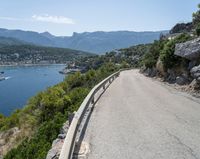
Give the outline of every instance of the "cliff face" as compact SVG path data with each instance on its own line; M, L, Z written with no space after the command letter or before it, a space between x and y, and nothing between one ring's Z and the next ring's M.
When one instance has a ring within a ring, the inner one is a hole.
M193 26L192 22L188 23L179 23L174 26L170 31L170 34L180 33L187 32L191 32L194 26Z

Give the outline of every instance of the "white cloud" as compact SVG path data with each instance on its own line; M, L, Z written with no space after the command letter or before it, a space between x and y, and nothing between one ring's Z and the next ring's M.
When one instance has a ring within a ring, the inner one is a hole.
M72 19L62 16L53 16L46 14L42 15L33 15L31 18L27 19L23 18L7 17L0 16L0 20L13 21L17 21L21 22L19 21L28 22L46 22L50 23L63 24L75 24L75 23Z
M75 24L75 23L72 19L62 16L53 16L46 14L44 15L33 15L32 18L33 20L43 22L55 23L60 24Z

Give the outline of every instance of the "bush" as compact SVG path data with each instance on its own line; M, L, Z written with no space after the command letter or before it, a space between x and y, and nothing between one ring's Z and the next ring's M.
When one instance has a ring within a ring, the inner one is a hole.
M149 52L146 54L145 54L143 59L142 60L142 64L146 66L148 68L156 67L155 66L159 57L160 53L163 48L165 41L161 40L159 41L154 41L154 42L150 48Z
M193 25L196 26L200 23L200 3L198 6L198 10L194 13L193 14Z
M198 24L196 28L196 35L199 36L200 36L200 24Z
M66 116L60 113L57 113L52 120L48 122L44 122L39 128L37 133L30 139L26 138L18 147L11 150L4 158L5 159L44 159L46 156L48 151L51 147L51 144L53 140L57 137L57 135L59 132L62 125L66 120Z
M180 35L174 39L167 42L164 46L163 50L161 50L160 54L160 58L163 63L165 70L175 67L179 65L180 65L180 64L182 60L182 58L175 55L174 54L175 50L175 46L177 43L181 43L186 41L190 39L190 36L187 34L182 34Z

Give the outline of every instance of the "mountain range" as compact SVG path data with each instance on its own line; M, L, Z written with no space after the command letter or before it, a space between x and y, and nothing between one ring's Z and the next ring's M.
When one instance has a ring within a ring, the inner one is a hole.
M119 31L105 32L101 31L93 32L75 33L74 32L72 36L55 36L47 32L40 33L31 31L16 30L12 30L4 29L0 28L0 37L4 37L3 41L6 41L5 37L6 38L13 38L12 41L14 41L18 43L24 42L25 43L29 43L37 45L55 47L68 48L78 50L100 54L116 49L124 48L140 44L144 44L153 42L155 40L159 39L161 33L165 34L169 32L167 31L162 31L150 32L152 31L145 32L123 31ZM7 40L7 42L9 44L8 39ZM1 39L0 42L1 44Z

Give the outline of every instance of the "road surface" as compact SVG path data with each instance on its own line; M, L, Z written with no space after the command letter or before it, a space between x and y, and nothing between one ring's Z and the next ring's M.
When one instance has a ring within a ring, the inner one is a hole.
M89 152L85 158L92 159L200 159L200 100L183 93L141 74L137 70L123 71L118 78L112 83L96 104L88 124L83 141L89 144Z

